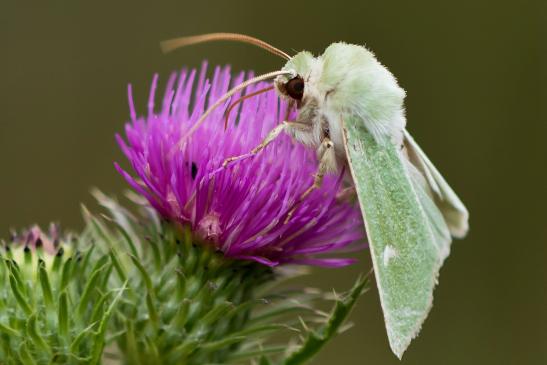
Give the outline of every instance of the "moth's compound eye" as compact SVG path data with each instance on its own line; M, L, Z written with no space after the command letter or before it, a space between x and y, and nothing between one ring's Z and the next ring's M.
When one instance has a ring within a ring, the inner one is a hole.
M304 90L304 81L301 77L297 76L286 83L285 88L288 95L292 98L297 100L301 100L303 96Z

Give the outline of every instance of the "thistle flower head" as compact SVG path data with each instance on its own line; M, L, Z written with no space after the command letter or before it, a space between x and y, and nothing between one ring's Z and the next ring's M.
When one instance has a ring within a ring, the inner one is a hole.
M6 258L25 267L28 272L37 273L39 262L42 262L45 268L49 271L54 261L58 261L64 256L71 255L74 251L74 247L69 243L70 239L70 235L62 233L59 225L52 223L47 230L41 229L38 225L34 225L29 228L20 231L12 230L8 241L2 240L3 246L3 253Z
M290 262L295 263L330 266L342 266L351 263L352 259L316 257L322 254L361 248L363 236L361 217L357 207L351 204L337 201L336 196L340 189L343 173L326 177L323 187L314 191L299 204L291 217L287 220L288 215L307 188L312 184L318 163L314 152L282 135L255 156L222 168L222 164L227 158L248 153L262 141L270 130L283 120L286 115L287 105L280 101L273 90L250 98L237 106L230 115L228 129L224 131L224 116L229 104L214 111L194 134L180 145L180 140L205 110L232 86L240 83L246 75L242 73L232 79L229 67L215 69L212 81L206 79L206 66L202 66L196 83L196 71L184 71L169 78L160 111L155 109L154 102L158 76L154 78L148 104L148 114L144 117L137 117L129 87L131 118L125 129L126 141L117 135L118 142L132 166L137 178L115 165L131 186L146 198L151 205L166 219L190 227L194 234L202 240L213 244L229 258L256 261L269 266ZM259 84L248 88L244 93L249 94L267 85Z
M58 224L52 223L49 227L48 231L44 232L39 226L35 225L30 228L19 232L12 230L9 244L11 249L23 247L24 248L35 250L43 249L44 252L49 255L55 255L60 247L61 237L60 228Z
M111 314L116 292L109 288L108 283L111 265L108 261L109 257L105 255L92 256L93 250L87 241L77 238L73 240L67 235L61 235L58 225L51 225L48 233L35 226L19 233L12 232L9 242L3 242L3 249L0 253L0 307L3 311L0 315L0 364L9 359L14 364L30 363L35 364L72 363L74 359L87 359L86 363L95 364L99 361L106 339L104 328Z

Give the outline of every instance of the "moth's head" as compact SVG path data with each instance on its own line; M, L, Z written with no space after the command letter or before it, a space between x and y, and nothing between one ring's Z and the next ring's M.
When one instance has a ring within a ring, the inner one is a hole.
M220 40L241 42L251 44L266 50L271 53L286 60L285 66L280 70L267 73L247 80L229 90L207 109L189 131L185 135L183 139L187 138L204 122L206 117L215 109L223 105L224 102L237 93L242 91L248 86L262 81L274 79L274 86L269 86L244 96L235 101L227 110L225 118L225 123L227 126L229 113L236 105L244 100L275 88L282 97L287 98L292 101L296 101L298 106L306 94L306 86L314 64L317 60L308 52L301 52L292 57L286 53L259 39L247 35L231 33L212 33L173 39L161 42L161 47L164 52L169 52L178 48L190 45L213 41L220 41ZM308 86L308 94L310 89Z
M281 96L290 100L298 102L302 100L306 91L306 84L312 71L313 65L316 59L312 54L306 51L302 51L297 54L288 60L282 69L282 71L287 71L288 73L276 77L274 84L277 91Z

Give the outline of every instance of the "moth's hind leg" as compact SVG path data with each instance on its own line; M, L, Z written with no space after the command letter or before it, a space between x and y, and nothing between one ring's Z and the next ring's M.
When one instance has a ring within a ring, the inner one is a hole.
M325 174L328 172L336 171L336 158L335 154L334 145L329 138L324 138L319 149L319 164L318 169L314 177L314 181L312 185L303 193L301 199L303 199L309 195L312 191L321 187L324 179Z
M339 202L352 202L356 200L357 196L355 186L350 186L341 190L336 196L336 200Z
M288 213L285 223L289 222L292 216L298 207L309 194L322 186L325 174L332 171L336 171L336 157L334 145L329 138L325 137L322 142L318 150L319 152L319 165L316 174L315 173L313 183L299 198Z

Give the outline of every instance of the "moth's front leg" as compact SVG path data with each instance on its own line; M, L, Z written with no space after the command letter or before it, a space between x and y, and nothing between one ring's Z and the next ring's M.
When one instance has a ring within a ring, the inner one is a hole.
M222 167L225 168L230 163L234 161L241 160L254 156L268 145L280 135L284 131L286 132L292 129L302 131L310 128L305 124L297 122L291 122L283 121L283 122L270 131L264 140L256 147L248 153L241 155L228 158L223 162Z
M307 196L312 192L317 189L321 188L324 178L325 174L335 168L336 155L335 154L334 145L329 137L325 137L322 142L318 150L319 152L319 165L316 173L314 176L314 180L312 185L302 194L289 212L286 219L285 218L285 223L289 222L292 216L298 207Z

